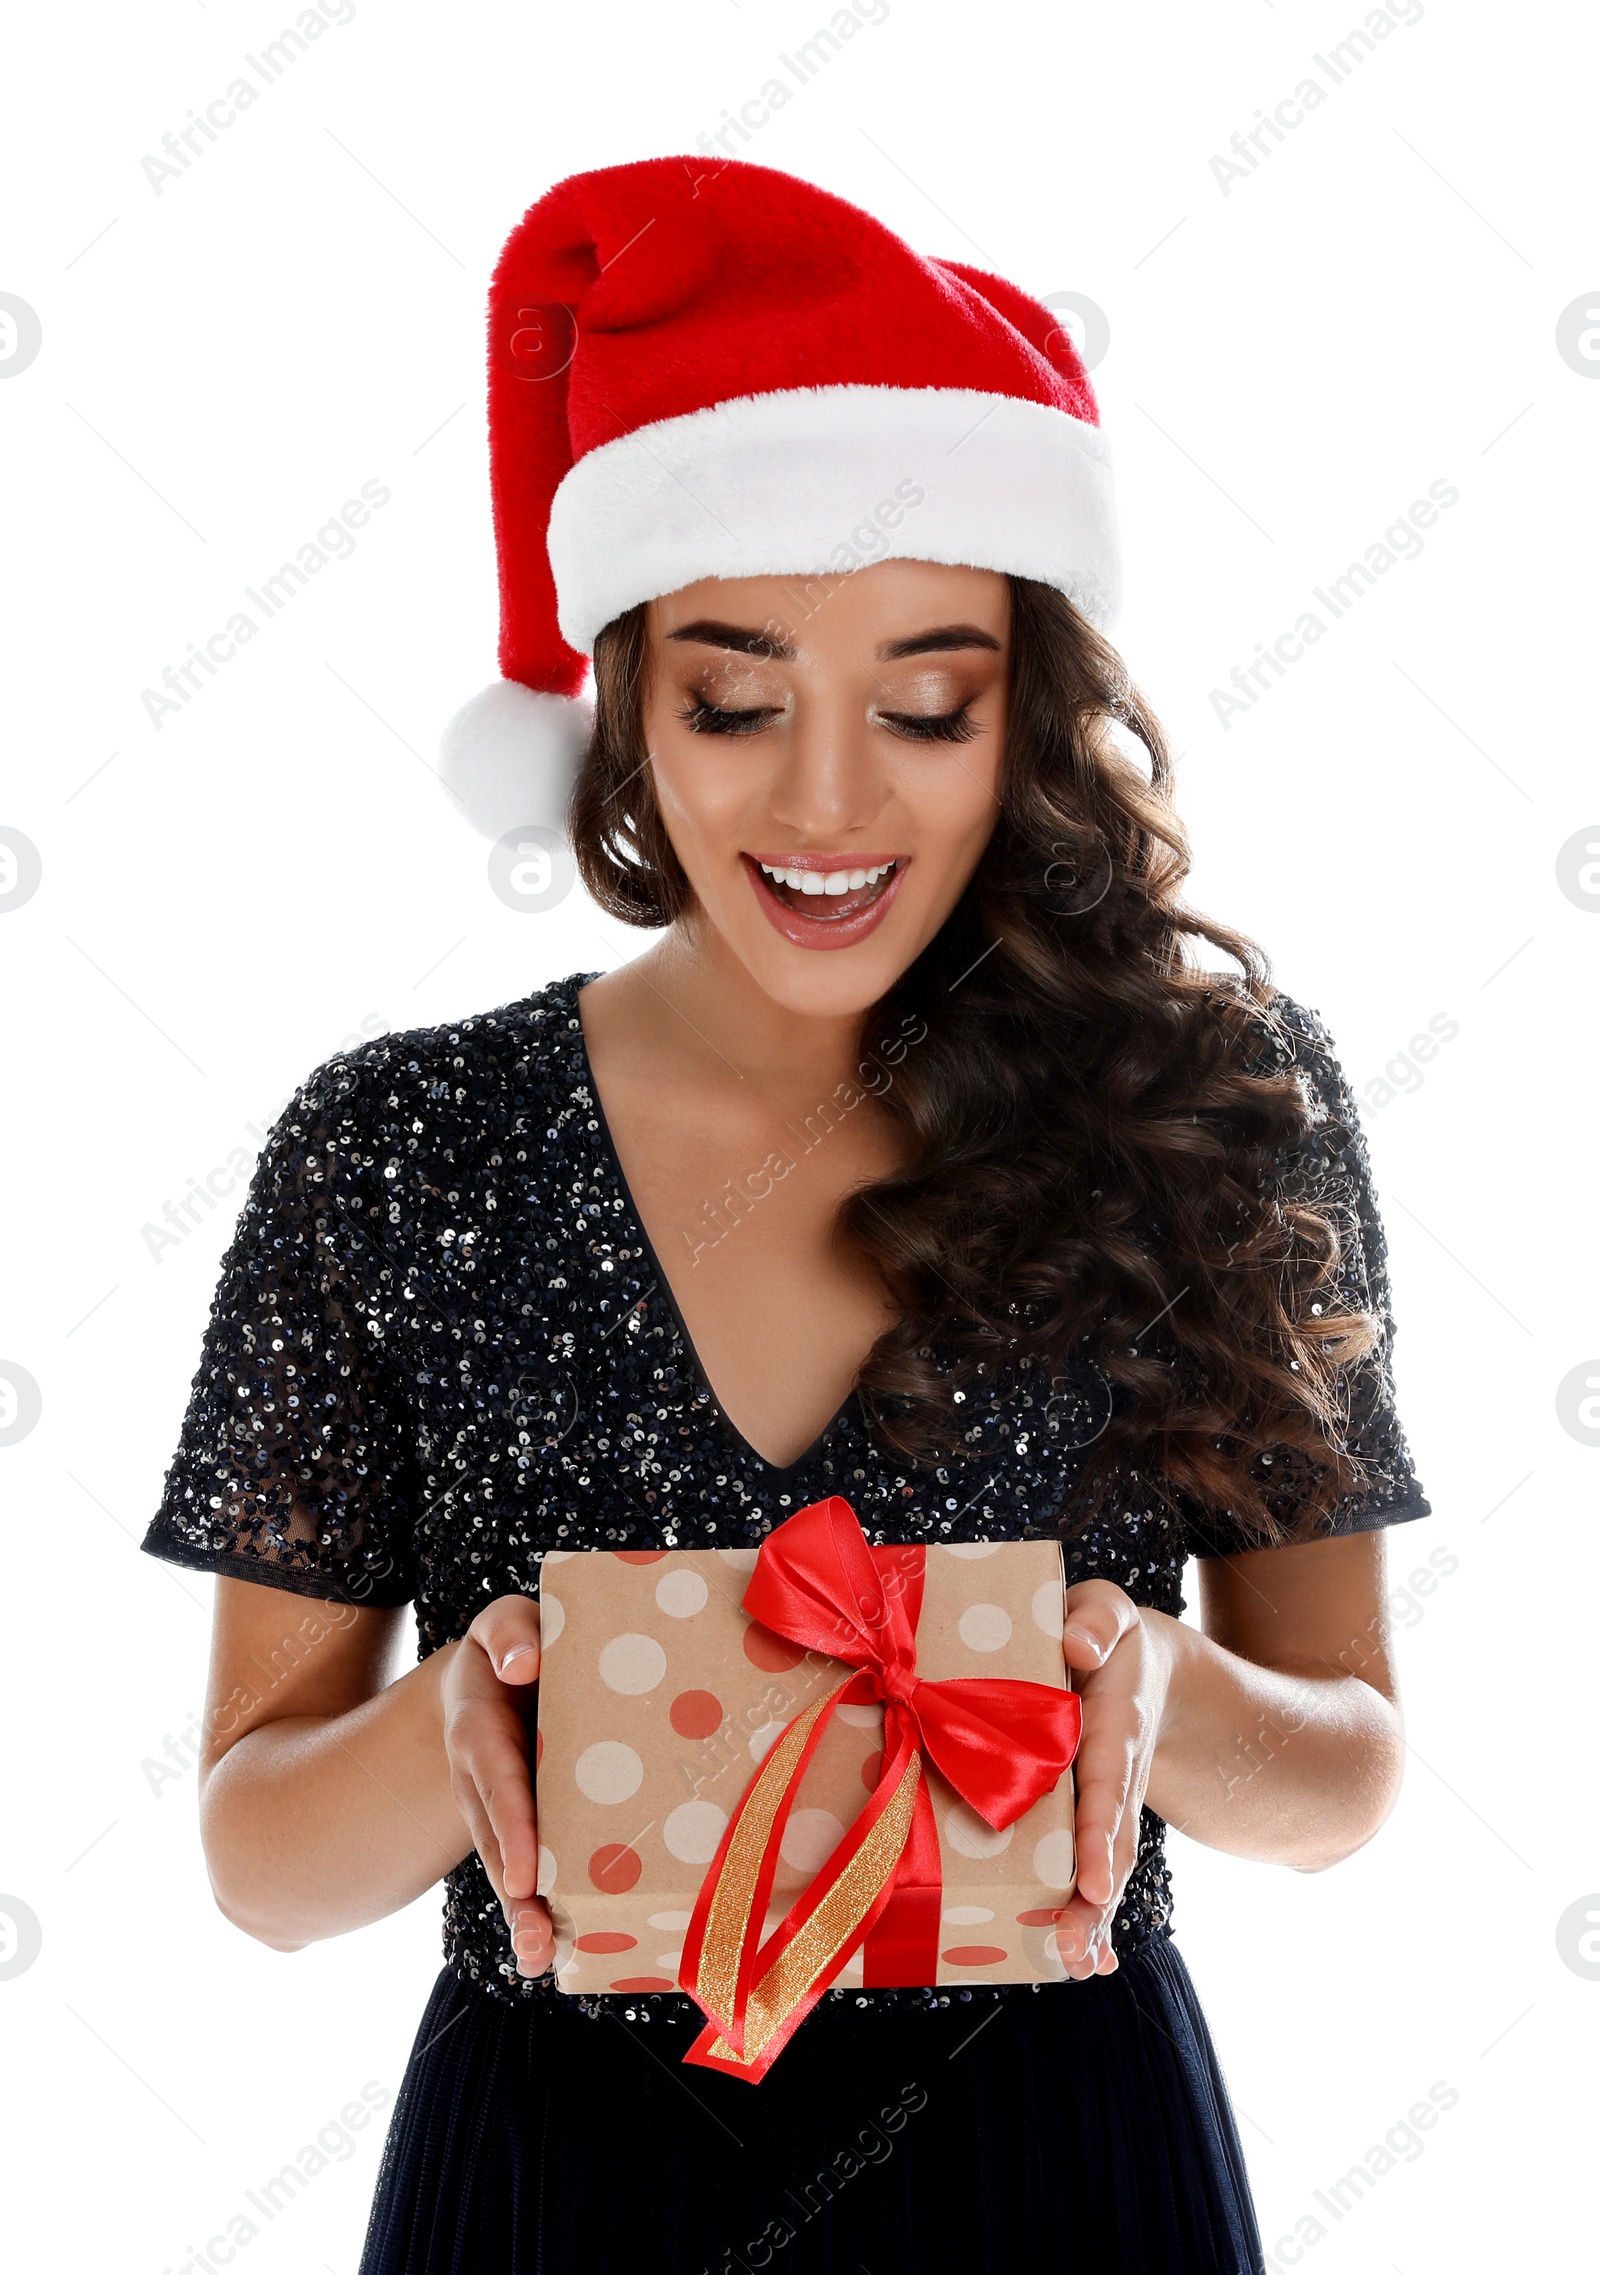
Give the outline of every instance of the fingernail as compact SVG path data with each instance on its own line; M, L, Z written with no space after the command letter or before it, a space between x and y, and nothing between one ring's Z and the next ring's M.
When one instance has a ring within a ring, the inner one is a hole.
M1066 1636L1090 1649L1097 1658L1104 1658L1104 1648L1099 1638L1090 1631L1080 1626L1069 1624L1064 1631Z
M497 1672L503 1676L508 1668L517 1660L533 1653L536 1647L528 1642L509 1649L499 1662Z

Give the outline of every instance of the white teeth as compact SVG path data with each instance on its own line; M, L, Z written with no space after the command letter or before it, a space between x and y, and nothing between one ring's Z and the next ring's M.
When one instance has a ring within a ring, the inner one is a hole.
M783 867L760 863L763 872L794 890L811 897L825 894L835 896L854 890L860 890L888 875L896 865L891 861L873 868L826 872Z

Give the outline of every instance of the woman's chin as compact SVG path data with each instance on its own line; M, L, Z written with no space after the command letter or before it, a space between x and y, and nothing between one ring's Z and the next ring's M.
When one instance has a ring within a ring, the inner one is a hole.
M917 949L900 946L901 926L875 932L858 945L820 954L788 943L763 921L756 925L744 920L735 927L722 927L724 942L764 994L794 1014L811 1017L841 1017L865 1012L886 993L913 960Z

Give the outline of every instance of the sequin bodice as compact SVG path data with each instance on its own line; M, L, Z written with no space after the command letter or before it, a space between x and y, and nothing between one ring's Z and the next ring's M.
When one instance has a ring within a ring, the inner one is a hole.
M1056 1376L1048 1396L1025 1365L970 1393L969 1457L918 1469L877 1443L854 1394L797 1462L780 1468L759 1457L720 1411L630 1197L598 1103L576 1005L584 973L457 1025L384 1037L316 1069L273 1128L222 1272L179 1446L145 1547L171 1560L327 1600L386 1607L414 1600L423 1656L458 1636L494 1596L536 1588L540 1556L551 1548L750 1547L810 1500L841 1493L876 1541L1062 1537L1069 1582L1102 1575L1143 1605L1178 1614L1184 1560L1228 1541L1129 1477L1089 1520L1074 1510L1073 1485L1104 1418L1091 1374ZM1375 1481L1333 1524L1351 1531L1427 1513L1393 1406L1385 1255L1354 1105L1318 1019L1280 995L1274 1007L1319 1119L1283 1173L1349 1222L1346 1291L1385 1323L1383 1343L1352 1379L1352 1435ZM462 1977L512 2002L556 1997L549 1979L518 1978L498 1902L475 1855L446 1879L445 1950ZM1166 1930L1171 1908L1160 1821L1148 1812L1113 1938L1120 1953ZM885 1990L862 1998L872 2007L926 2003L935 1993ZM1282 1511L1292 1513L1296 1479L1283 1467L1274 1486Z

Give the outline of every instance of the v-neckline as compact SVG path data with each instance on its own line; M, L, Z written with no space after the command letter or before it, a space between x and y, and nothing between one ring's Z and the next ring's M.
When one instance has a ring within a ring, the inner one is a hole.
M564 982L575 1035L575 1055L592 1105L599 1150L608 1165L657 1289L673 1320L684 1359L705 1392L718 1422L746 1457L775 1480L785 1481L804 1468L823 1448L858 1400L858 1388L853 1388L815 1439L789 1464L774 1463L758 1451L730 1417L701 1357L624 1171L590 1058L578 997L583 986L604 974L597 971L579 974Z

